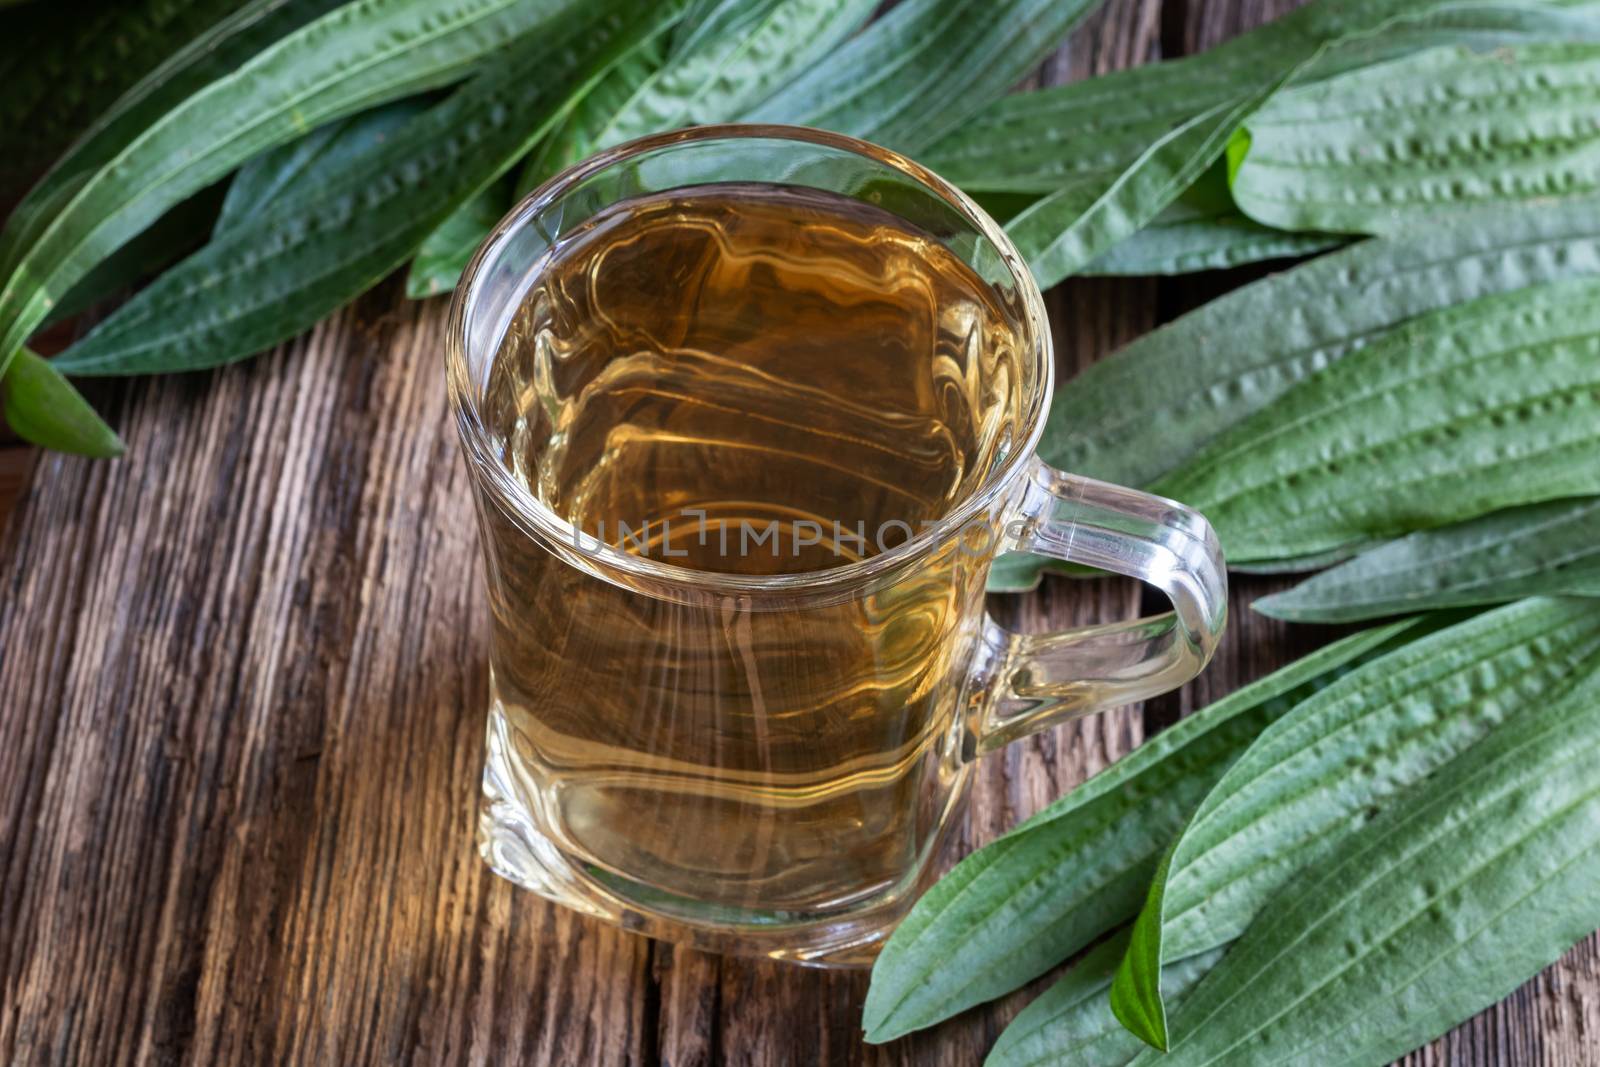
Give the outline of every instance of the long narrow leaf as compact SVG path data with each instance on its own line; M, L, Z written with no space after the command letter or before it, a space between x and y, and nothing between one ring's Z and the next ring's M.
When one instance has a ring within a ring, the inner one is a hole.
M1352 673L1270 725L1209 793L1161 864L1112 990L1112 1007L1128 1027L1157 1048L1169 1045L1165 998L1160 982L1163 964L1222 946L1240 934L1298 871L1322 863L1348 830L1361 825L1402 790L1435 770L1503 724L1561 697L1586 673L1600 668L1600 601L1533 599L1502 608L1424 638Z
M177 205L84 276L55 304L45 322L46 326L78 315L97 302L113 296L176 262L200 246L215 223L223 200L223 189L214 185Z
M1162 851L1225 768L1268 723L1357 664L1411 638L1411 627L1401 624L1360 633L1336 643L1184 719L994 843L968 857L923 896L891 938L876 962L864 1012L868 1041L887 1041L1004 993L1051 968L1103 932L1134 916Z
M1225 168L1213 167L1169 206L1132 235L1118 242L1078 272L1087 275L1170 275L1231 267L1268 260L1309 255L1344 243L1345 239L1334 235L1285 232L1262 225L1239 213L1228 192Z
M384 105L329 123L303 137L253 158L231 179L215 228L220 233L260 216L277 201L337 179L345 169L395 135L428 106L422 98L411 98Z
M1224 269L1270 260L1303 257L1344 243L1340 238L1323 235L1286 233L1265 227L1233 213L1208 216L1176 212L1157 216L1131 236L1112 246L1076 273L1087 276L1165 276Z
M1301 21L1281 20L1279 36L1267 36L1273 47L1270 57L1242 50L1251 63L1248 90L1215 103L1159 137L1136 158L1124 165L1075 172L1066 186L1037 202L1007 223L1007 229L1042 285L1049 285L1083 269L1155 218L1219 153L1219 143L1285 83L1303 76L1313 76L1360 58L1373 42L1383 42L1398 30L1427 39L1435 19L1455 17L1452 4L1392 6L1371 2L1342 5L1312 5L1302 10ZM1207 79L1228 69L1225 61L1202 69L1194 96L1203 102L1239 80L1225 77L1206 90ZM1031 576L1023 564L1004 570L1008 587L1026 588ZM1153 118L1142 119L1122 134L1149 135L1149 125L1164 119L1158 106ZM1525 10L1514 6L1505 23L1521 33ZM1465 23L1472 26L1484 12L1469 7ZM1484 24L1493 27L1505 12L1490 12ZM1443 30L1446 35L1458 32L1453 22ZM1600 20L1592 31L1600 33Z
M1101 360L1057 393L1040 453L1056 466L1125 484L1146 485L1186 460L1204 443L1242 416L1267 405L1305 377L1415 314L1481 295L1600 270L1596 200L1512 210L1450 226L1430 226L1353 248L1237 291L1135 342L1112 359ZM1505 34L1594 33L1599 5L1586 3L1566 9L1509 5L1421 10L1379 35L1343 40L1312 63L1312 74L1355 61L1370 47L1415 48L1446 35L1473 34L1480 45ZM1232 69L1236 61L1215 61L1217 80L1171 72L1152 77L1152 101L1166 101L1168 88L1202 103L1246 77L1258 77L1251 51L1241 48L1243 73ZM1292 17L1332 16L1303 30L1306 35L1352 26L1379 13L1371 7L1312 4ZM1073 159L1078 155L1039 131L1024 108L1016 113L1014 148L1039 145L1049 159ZM1118 108L1086 91L1083 99L1062 96L1063 113L1037 112L1049 123L1081 107L1085 114L1118 114ZM1047 563L1019 559L1000 571L1007 589L1030 589ZM978 175L942 161L935 164L964 181L982 181ZM1082 83L1085 90L1116 81L1115 76ZM1010 161L1004 146L984 157ZM984 155L972 141L972 159ZM1060 181L1048 171L1040 179Z
M1560 701L1534 705L1401 797L1368 826L1335 840L1324 861L1294 880L1184 1003L1174 1019L1174 1048L1165 1057L1147 1050L1135 1063L1168 1067L1284 1065L1355 1067L1385 1063L1451 1028L1514 990L1600 924L1600 782L1592 771L1600 752L1600 699L1592 671Z
M1483 50L1536 40L1586 40L1600 33L1599 4L1560 5L1532 1L1500 3L1332 2L1320 0L1198 55L1135 67L1060 86L1002 97L920 154L928 165L968 191L1050 194L1088 173L1124 166L1160 136L1203 111L1247 95L1292 57L1311 55L1321 44L1336 42L1301 78L1317 79L1428 48L1455 44ZM1406 17L1377 36L1343 39L1397 16Z
M1007 230L1041 286L1050 286L1087 267L1117 242L1139 230L1158 215L1219 156L1236 124L1281 85L1281 80L1265 84L1250 95L1201 113L1162 137L1124 169L1090 175L1034 204L1006 225Z
M1424 316L1321 372L1218 438L1155 486L1155 491L1190 503L1207 513L1233 560L1272 559L1309 554L1469 519L1501 508L1600 491L1600 279L1584 277L1486 297Z
M1188 459L1221 431L1275 401L1295 385L1418 315L1477 298L1566 278L1600 275L1600 200L1513 209L1453 225L1427 227L1361 243L1232 292L1135 341L1110 358L1098 362L1058 390L1040 453L1058 467L1120 483L1147 486Z
M572 14L511 50L440 104L418 116L332 179L283 198L264 216L224 232L193 257L161 277L56 360L58 368L73 375L143 373L212 366L246 356L302 330L403 262L444 218L502 174L554 123L571 91L599 77L637 38L668 26L676 11L641 0L611 0Z
M650 133L682 126L726 122L766 101L780 90L787 96L789 82L829 55L870 17L876 0L722 0L709 11L687 44L677 49L671 60L643 81L593 138L598 149Z
M530 191L569 166L586 158L604 147L598 139L612 117L618 114L639 89L665 61L664 42L653 38L622 59L611 72L580 100L569 114L529 157L517 179L517 192Z
M428 234L416 253L406 279L406 296L411 299L422 299L449 292L454 288L476 248L505 213L510 199L510 180L502 180L494 183L461 205Z
M1418 533L1376 549L1284 592L1255 601L1253 607L1264 614L1297 621L1346 622L1433 609L1498 603L1533 595L1568 594L1600 596L1600 498L1586 497L1510 509L1459 525Z
M1041 61L1102 0L905 0L745 117L747 121L819 126L914 153L962 126L988 103L999 98Z
M178 201L229 172L246 159L342 115L461 78L471 64L529 31L548 32L550 20L568 9L586 7L571 0L535 4L505 0L356 0L287 36L166 112L108 161L68 183L70 194L28 240L0 294L0 370L76 280Z
M1112 1011L1107 995L1128 940L1125 930L1075 963L1054 985L1024 1008L1003 1032L984 1061L984 1067L1119 1067L1133 1060L1147 1046L1125 1028ZM1162 973L1163 986L1175 999L1187 994L1222 958L1224 950L1217 949L1169 964Z

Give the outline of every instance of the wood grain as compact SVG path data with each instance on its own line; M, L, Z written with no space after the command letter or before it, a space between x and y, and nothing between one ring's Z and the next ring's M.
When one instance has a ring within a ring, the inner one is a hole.
M129 458L109 464L42 454L0 549L0 1063L793 1065L798 1064L974 1065L1035 988L880 1049L862 1044L857 1027L865 977L724 959L647 941L545 904L487 874L472 845L486 695L484 605L465 476L443 402L440 304L407 304L391 282L301 338L249 364L216 372L131 382L110 391L108 414L130 443ZM1252 617L1245 605L1274 583L1239 582L1230 636L1211 671L1181 694L1056 730L990 756L980 770L952 862L1132 748L1151 730L1318 645L1330 632ZM1600 1065L1600 947L1591 939L1503 1003L1406 1063ZM1039 73L1053 83L1211 44L1289 6L1264 0L1110 0ZM1049 295L1063 376L1217 290L1216 278L1195 282L1076 280ZM1048 581L1036 595L994 599L1007 625L1041 630L1132 614L1140 596L1131 584ZM33 457L29 451L0 450L0 511Z

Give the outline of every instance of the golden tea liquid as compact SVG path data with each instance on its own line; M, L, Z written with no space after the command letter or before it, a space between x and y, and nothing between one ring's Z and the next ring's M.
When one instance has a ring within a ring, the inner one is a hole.
M1023 362L1011 307L945 245L883 209L838 195L777 185L729 184L651 195L613 205L565 236L547 257L506 334L488 377L482 413L505 467L530 496L574 527L574 543L590 553L598 544L703 573L772 576L839 568L891 549L966 500L1017 443ZM720 592L714 583L668 592L605 565L557 558L486 497L481 501L495 625L486 850L503 873L576 905L625 920L630 901L702 925L780 925L838 916L843 944L853 915L904 907L958 793L964 686L989 554L952 539L924 561L861 587L806 594Z

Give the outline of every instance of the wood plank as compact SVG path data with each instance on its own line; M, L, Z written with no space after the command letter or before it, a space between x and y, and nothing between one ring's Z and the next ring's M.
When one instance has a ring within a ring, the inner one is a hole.
M113 418L128 431L130 459L114 465L49 455L5 545L0 628L0 687L13 703L0 726L0 974L5 976L0 1062L590 1062L643 1063L654 1059L654 1028L646 1026L649 943L518 893L486 871L472 845L486 695L484 613L471 511L441 384L439 305L403 305L393 284L266 358L218 373L132 382Z

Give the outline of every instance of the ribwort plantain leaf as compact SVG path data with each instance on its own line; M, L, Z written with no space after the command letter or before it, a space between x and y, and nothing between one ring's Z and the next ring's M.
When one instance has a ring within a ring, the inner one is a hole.
M272 211L218 234L210 244L150 285L61 356L55 365L73 375L148 373L211 366L242 358L301 331L402 263L447 215L506 172L553 123L573 87L596 79L641 36L666 29L677 12L640 0L611 0L565 18L498 57L482 73L349 164L337 178L305 186L277 201Z
M1530 595L1600 595L1600 497L1583 497L1509 509L1449 527L1416 533L1373 550L1286 591L1254 602L1255 610L1279 618L1305 622L1349 622L1419 611L1500 603Z
M1166 1056L1147 1050L1133 1062L1148 1067L1323 1065L1358 1067L1391 1061L1506 996L1600 924L1600 782L1592 772L1600 751L1600 675L1590 666L1559 698L1540 700L1401 794L1368 824L1331 840L1319 864L1303 868L1186 999L1172 1020L1173 1043Z
M826 56L763 104L745 113L743 121L810 125L848 134L914 154L965 124L987 104L1001 97L1036 66L1102 0L908 0L892 8L863 32Z
M1345 839L1408 788L1485 738L1517 726L1577 687L1600 666L1600 600L1530 599L1493 611L1428 636L1349 674L1268 726L1213 787L1163 860L1133 930L1130 946L1113 984L1111 1004L1126 1026L1156 1048L1173 1044L1161 968L1171 962L1223 946L1237 937L1282 893L1298 871L1322 867Z
M1186 501L1208 514L1231 558L1244 561L1306 555L1473 518L1502 508L1600 491L1600 278L1578 278L1485 297L1427 314L1314 375L1216 439L1153 487L1156 492Z
M293 139L324 122L394 99L461 79L476 62L522 36L547 34L553 17L588 6L570 0L536 4L508 0L355 0L283 37L161 114L103 162L90 158L82 169L59 170L32 208L11 220L7 279L0 289L0 371L73 283L180 200L228 173L249 157Z

